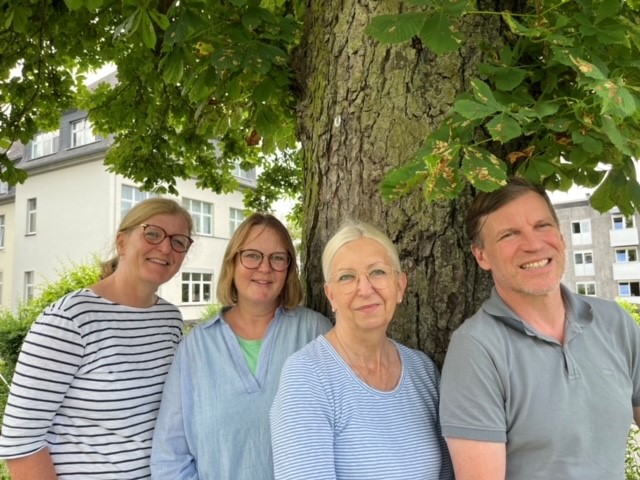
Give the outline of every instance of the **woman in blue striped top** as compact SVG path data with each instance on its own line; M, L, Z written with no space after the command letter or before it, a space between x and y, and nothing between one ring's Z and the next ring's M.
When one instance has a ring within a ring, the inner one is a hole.
M7 460L13 480L129 480L150 478L149 461L152 435L158 412L164 381L182 334L183 320L177 308L156 295L156 289L177 273L191 244L192 221L189 213L171 199L153 198L137 204L123 219L116 237L117 256L103 265L103 279L88 288L68 294L47 308L33 325L24 342L18 361L4 417L0 443L0 457Z
M406 275L401 272L397 251L386 235L370 225L361 223L345 225L328 241L322 257L326 294L335 313L335 327L289 358L283 370L278 391L271 410L272 439L276 480L403 480L407 479L442 480L454 478L445 442L441 435L438 417L439 375L434 364L424 353L408 348L389 339L386 333L397 305L402 301L407 282Z

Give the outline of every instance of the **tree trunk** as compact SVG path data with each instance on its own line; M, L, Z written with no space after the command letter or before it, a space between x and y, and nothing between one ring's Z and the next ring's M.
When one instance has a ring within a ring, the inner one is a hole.
M449 111L458 92L466 89L482 55L476 47L481 41L500 42L500 22L497 16L467 20L461 29L469 40L459 52L438 57L417 41L401 45L382 45L363 32L374 15L403 12L403 4L395 1L309 0L303 44L296 54L295 66L300 90L298 110L299 132L305 156L305 223L302 236L303 273L307 282L307 302L311 307L331 315L323 291L321 256L326 241L346 218L371 222L386 231L399 249L402 265L409 278L408 290L392 324L390 335L401 343L423 350L441 365L452 331L476 309L489 292L490 281L487 274L479 269L470 253L469 242L464 234L463 219L472 194L469 190L456 201L426 203L421 191L394 203L385 203L380 194L380 183L386 173L410 160L420 147L428 132L434 129Z

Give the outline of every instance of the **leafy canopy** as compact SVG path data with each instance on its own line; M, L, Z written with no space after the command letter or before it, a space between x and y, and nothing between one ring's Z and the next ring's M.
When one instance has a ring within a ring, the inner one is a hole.
M457 197L467 181L484 192L494 190L504 183L508 175L516 173L553 190L567 190L574 184L589 187L599 186L591 198L592 205L603 212L617 205L625 214L640 210L640 186L636 178L634 162L640 155L640 17L637 2L616 0L544 1L527 2L526 11L519 13L478 11L471 1L414 0L407 3L424 6L421 11L378 17L369 27L369 33L382 42L391 43L405 42L416 37L435 53L444 54L457 50L463 41L456 27L463 18L476 15L500 15L510 31L502 45L482 45L485 56L471 90L457 99L450 116L429 136L412 162L388 175L383 184L383 192L390 198L401 196L418 187L423 187L427 199ZM507 152L501 158L494 152Z
M151 189L174 192L176 179L195 177L201 187L224 193L238 187L231 173L236 159L243 159L242 168L262 165L268 170L251 201L262 209L282 193L300 189L302 160L297 153L295 130L296 89L291 56L301 37L301 2L282 0L234 0L144 1L60 0L35 4L29 0L0 1L0 105L0 152L30 140L37 132L55 128L62 112L75 106L87 109L98 133L114 135L115 142L106 159L107 167ZM438 55L457 50L465 41L459 24L476 15L500 16L508 32L501 44L482 45L484 61L470 91L457 98L450 115L435 132L425 136L423 147L409 164L387 176L381 190L390 199L422 187L427 200L456 197L467 182L484 191L498 188L509 174L518 173L551 189L567 190L572 184L598 188L591 198L593 206L604 211L616 205L625 213L640 209L640 186L636 179L633 159L639 156L640 31L637 0L529 1L521 13L479 11L472 0L408 0L404 13L379 16L368 26L369 35L388 44L418 40ZM84 73L111 61L117 68L119 83L90 90L83 85ZM0 179L14 183L24 181L24 173L16 170L6 153L0 153ZM17 65L20 75L10 75Z

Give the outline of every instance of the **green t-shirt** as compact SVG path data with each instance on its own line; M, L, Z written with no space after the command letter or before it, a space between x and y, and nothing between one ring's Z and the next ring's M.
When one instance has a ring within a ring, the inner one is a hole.
M235 335L243 352L246 360L251 372L255 374L257 366L259 356L263 341L262 339L256 340L248 340Z

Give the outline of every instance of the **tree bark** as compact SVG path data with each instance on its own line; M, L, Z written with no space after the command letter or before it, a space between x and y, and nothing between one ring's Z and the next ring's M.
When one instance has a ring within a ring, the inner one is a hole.
M305 223L302 236L303 274L307 281L307 304L327 315L331 313L323 293L321 255L326 241L346 218L371 222L386 231L399 250L403 269L408 274L409 284L404 301L396 313L389 335L402 343L423 350L441 366L452 332L464 319L473 314L490 290L490 277L476 266L463 230L463 219L473 193L469 189L457 200L427 204L419 191L399 201L385 204L380 193L380 183L386 173L410 160L426 137L448 113L458 92L466 90L481 58L480 41L499 42L501 33L499 16L474 17L460 26L468 42L459 52L437 57L417 40L403 45L382 45L363 32L374 15L403 12L408 6L396 1L338 0L308 1L303 42L296 54L295 66L300 92L298 108L299 133L305 156Z

